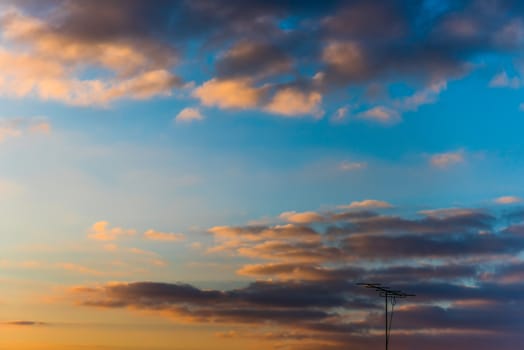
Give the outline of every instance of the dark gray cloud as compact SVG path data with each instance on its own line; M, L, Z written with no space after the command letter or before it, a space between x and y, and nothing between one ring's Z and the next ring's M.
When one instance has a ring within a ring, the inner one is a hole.
M342 288L333 288L334 284L343 283L338 281L329 285L323 285L315 283L275 283L257 282L243 288L227 291L203 290L184 284L176 284L145 282L128 283L115 285L110 285L97 289L90 289L81 291L86 298L82 301L83 305L109 308L132 307L143 309L171 311L174 315L184 315L205 322L224 322L228 323L247 322L262 322L267 321L276 323L317 321L332 316L330 309L343 306L347 302Z
M259 326L275 329L270 340L298 349L343 349L349 344L357 350L381 345L383 321L383 299L372 289L362 288L356 282L379 282L394 289L400 289L417 295L406 299L398 299L394 321L394 343L407 349L426 348L426 343L431 342L430 350L443 346L458 350L471 345L467 340L475 336L475 347L488 350L495 343L501 349L511 349L515 341L522 342L522 317L524 309L520 294L524 287L521 270L523 264L517 255L524 250L524 239L520 232L521 222L505 228L506 218L483 210L455 209L426 210L410 217L383 216L375 213L349 215L345 212L317 213L325 219L310 224L265 226L215 227L209 231L217 237L222 247L229 247L233 253L254 259L256 263L242 266L238 272L243 275L268 278L273 280L253 282L241 288L226 290L201 289L187 284L140 282L109 284L102 287L78 289L77 297L82 305L109 308L143 309L198 323L251 324L254 330L249 336L267 339L267 335L256 332Z
M11 321L3 323L6 325L15 326L44 326L49 324L47 323L38 321L20 320L18 321Z
M397 234L408 233L412 233L427 234L432 233L437 234L441 233L446 234L471 232L476 233L481 230L490 230L495 219L491 214L480 212L466 210L465 212L459 212L455 215L452 210L451 215L439 216L432 216L431 214L421 219L409 219L393 216L387 216L369 215L369 220L352 220L350 225L330 228L329 233L335 235L346 235L356 233L364 233L368 234L381 233L393 233Z
M343 244L343 248L348 254L355 257L382 260L422 257L443 258L449 258L482 255L511 254L516 254L524 249L524 239L503 234L463 234L449 235L445 237L439 234L429 234L427 235L405 235L394 237L383 235L361 235L349 237Z
M292 67L292 60L282 49L272 44L241 42L234 46L221 58L216 63L217 74L221 77L264 77L290 71Z
M216 62L217 74L223 77L245 75L256 77L267 76L268 70L275 74L288 72L293 64L296 72L307 70L324 73L323 87L373 81L378 78L397 79L401 73L404 78L416 80L446 79L466 71L471 60L484 53L517 50L523 46L518 34L524 12L521 2L507 0L495 1L471 0L437 3L422 0L412 1L361 0L309 2L288 0L282 1L174 1L119 0L82 2L66 0L46 1L24 1L17 3L50 22L57 31L86 41L141 40L153 51L177 48L183 57L188 43L200 43L200 49L226 52L229 47L249 44L251 49L233 58L226 56Z
M226 291L204 290L186 285L146 282L127 283L92 289L86 294L85 289L81 295L83 305L109 308L126 307L156 311L195 322L234 324L249 323L255 325L278 326L280 330L288 328L293 329L294 340L310 340L311 334L315 334L314 338L333 343L333 349L342 349L350 339L358 349L358 344L376 344L382 337L375 335L371 330L380 331L383 326L382 301L374 291L357 286L352 281L342 280L334 281L301 282L297 281L277 282L255 282L243 288ZM394 286L416 292L417 296L406 301L401 299L397 302L403 306L396 311L394 322L398 334L394 334L395 342L410 344L408 348L417 348L433 337L436 329L444 339L449 335L458 339L472 335L489 335L489 339L519 338L524 305L517 295L524 285L480 284L474 287L461 286L442 282L421 284L413 282L412 284L398 284ZM370 312L366 318L352 320L351 316L363 311ZM280 341L285 340L287 335L275 336ZM431 302L448 302L446 307ZM456 343L451 349L461 349ZM305 349L310 341L305 341Z
M24 94L44 99L51 94L52 99L75 105L105 105L117 99L144 99L172 95L173 89L194 86L191 95L205 106L226 109L258 109L274 115L323 117L323 101L347 101L347 87L368 91L381 87L384 92L390 83L403 82L415 90L411 96L395 97L382 96L381 101L365 98L351 111L355 116L378 122L391 123L399 121L402 113L415 110L421 105L435 102L449 80L461 77L477 67L476 62L486 54L518 54L524 45L524 10L521 3L509 0L464 0L449 2L383 0L279 1L159 0L154 2L143 0L75 1L70 0L6 1L25 15L9 28L20 28L19 22L36 20L44 25L27 33L7 28L3 17L2 30L13 35L5 35L15 62L20 54L28 52L37 66L57 62L66 69L55 68L47 73L65 86L61 91L51 90L40 77L27 79L27 65L10 72L10 78L20 86L32 85ZM85 76L86 71L95 73L106 88L94 92ZM10 96L11 87L3 93Z

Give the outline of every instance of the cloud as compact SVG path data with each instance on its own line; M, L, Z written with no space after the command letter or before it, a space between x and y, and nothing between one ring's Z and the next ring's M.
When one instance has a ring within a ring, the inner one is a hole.
M183 110L179 112L175 118L175 122L178 123L187 123L195 121L203 120L205 116L203 116L198 108L184 108Z
M38 121L29 126L29 131L33 133L46 134L50 134L52 130L52 127L50 123L46 121Z
M168 241L175 242L185 240L185 235L181 233L174 233L162 232L151 229L145 232L144 235L145 238L150 240L163 241Z
M286 72L292 68L292 62L290 57L281 49L273 44L257 42L242 41L237 43L222 56L216 63L216 69L219 77L265 77Z
M20 117L16 118L0 119L0 142L12 138L17 138L29 134L49 134L51 131L51 124L43 118L35 117L37 118L24 118Z
M393 207L390 203L383 201L371 199L367 199L367 200L358 201L354 201L352 202L348 205L339 206L339 208L344 209L357 209L378 208L391 208Z
M402 111L416 111L420 106L433 103L437 100L442 91L444 91L447 87L447 83L441 80L430 84L426 87L416 92L412 95L404 98L397 102L397 103Z
M69 296L80 305L105 309L125 308L132 312L143 311L180 322L225 326L238 337L253 337L270 341L271 345L288 344L293 349L325 349L340 350L350 344L358 350L381 344L383 329L383 300L372 291L354 284L360 281L378 281L393 288L415 293L416 297L397 300L395 341L406 346L423 347L428 341L433 340L452 349L461 349L472 336L484 338L476 345L485 350L490 348L482 343L504 344L508 337L513 339L501 348L509 349L522 339L522 303L518 296L522 287L522 259L517 257L524 251L524 232L522 220L514 216L518 223L512 224L496 210L472 208L456 208L430 209L403 216L387 215L338 207L335 211L284 212L281 217L296 223L283 225L262 224L255 226L215 226L208 230L215 240L215 247L207 253L228 253L231 257L239 259L238 275L256 280L239 287L226 289L201 288L184 283L170 283L145 281L108 283L73 287ZM249 335L239 330L246 324L250 325ZM450 336L454 342L445 343Z
M245 109L254 108L258 105L263 93L261 89L252 87L249 80L243 79L239 79L219 80L214 78L206 82L202 85L194 90L193 95L199 99L204 106L216 106L220 108L237 109Z
M353 80L361 79L364 75L368 73L368 61L363 49L356 41L335 41L328 44L324 49L322 54L322 58L332 70L341 76L346 79Z
M503 196L495 199L494 202L498 204L514 204L522 202L522 198L515 196Z
M247 78L242 78L220 79L213 78L195 89L193 92L193 96L199 99L204 106L214 106L224 109L252 109L261 108L268 112L273 114L291 117L295 116L312 115L318 118L324 114L320 106L322 99L322 95L314 91L308 92L292 87L275 88L274 96L269 97L271 86L267 85L262 87L254 87L251 80Z
M418 213L426 216L432 218L443 218L474 217L478 215L486 215L481 211L468 208L441 208L437 209L432 209L419 211Z
M81 106L107 106L119 99L142 100L171 95L174 89L184 84L174 71L192 72L194 67L202 67L193 95L204 105L227 109L253 109L280 116L313 116L319 118L323 115L322 101L349 91L364 91L374 84L387 85L401 81L414 89L413 95L400 98L387 96L371 104L365 101L352 116L389 125L400 122L403 113L416 110L423 105L436 102L447 82L462 76L471 70L480 54L515 53L521 49L523 28L519 4L504 0L501 4L481 6L472 1L461 2L456 8L442 6L438 11L423 1L409 6L399 1L330 1L324 4L306 4L290 1L268 3L256 0L248 5L237 2L225 5L213 0L201 4L160 2L154 5L144 0L134 0L125 6L110 2L96 5L59 0L38 2L28 1L13 3L1 18L3 48L0 52L0 95L18 98L33 97ZM516 87L520 82L503 72L493 80L492 85ZM344 120L348 110L343 107L334 113L333 122Z
M431 83L410 95L391 101L386 105L380 105L371 107L363 110L356 114L355 117L388 125L394 124L401 121L403 112L417 111L421 106L429 104L435 103L440 95L447 87L447 82L443 80L438 80Z
M0 24L3 30L2 40L10 44L0 51L0 70L4 72L0 84L0 94L11 97L35 96L44 100L54 100L76 105L106 105L112 101L119 98L145 99L160 95L169 95L172 88L180 84L180 79L170 73L169 69L174 63L175 53L168 48L145 38L112 38L112 40L91 40L60 29L44 20L23 13L19 10L10 10L3 14ZM83 72L89 69L104 69L113 74L102 74L95 77L86 78ZM67 16L68 6L57 9L57 13Z
M521 87L522 85L522 80L520 77L516 76L510 78L505 70L493 77L489 84L490 87L499 88L506 87L516 89Z
M288 212L284 212L278 216L288 222L298 224L305 224L315 222L320 222L324 220L324 217L318 213L311 211L298 213L294 211L290 211Z
M367 168L367 163L363 162L359 162L341 161L343 162L339 163L338 168L342 171L350 171L363 169Z
M248 5L235 2L225 5L214 0L199 4L188 2L159 2L154 5L144 0L134 0L122 7L117 1L93 4L57 0L16 2L5 7L1 22L2 36L0 95L14 97L32 97L83 106L106 106L118 99L146 99L170 95L175 88L182 86L182 80L173 72L204 66L194 95L204 105L230 109L256 109L281 116L322 115L321 100L346 91L365 90L372 84L388 85L400 81L413 87L417 92L397 102L392 95L375 104L362 106L360 117L390 123L399 121L403 112L416 110L421 105L435 102L446 82L462 76L471 70L480 54L519 53L523 43L522 8L518 3L505 0L489 6L467 0L454 7L437 8L425 2L407 5L399 1L331 1L320 4L305 4L291 1L267 2L256 0ZM515 79L501 75L491 84L516 86Z
M377 122L387 124L392 124L400 121L401 117L400 113L396 110L385 106L376 106L357 114L360 118Z
M449 167L453 165L462 163L465 161L464 156L464 151L460 150L456 151L447 152L436 154L430 157L430 161L431 165L435 167L444 169Z
M112 241L125 236L131 236L136 234L136 230L132 229L126 229L119 227L114 227L110 228L108 221L99 221L92 225L92 227L90 228L88 236L90 239L104 241Z
M67 262L63 262L61 263L57 263L55 266L58 268L68 271L76 273L76 274L87 275L99 276L104 274L104 272L100 271L81 265L73 263Z
M282 324L289 322L295 322L300 323L328 318L329 313L315 309L319 306L330 307L339 306L345 302L340 292L329 292L328 286L323 287L315 284L289 284L256 282L244 288L229 291L207 290L202 290L186 284L178 284L143 282L136 283L116 283L107 285L100 288L75 288L72 292L81 296L86 296L90 298L81 302L87 306L95 306L108 308L135 307L141 309L155 309L161 311L167 311L172 317L186 319L199 322L246 323L257 323L263 320L273 323Z
M107 272L98 270L79 264L71 262L58 262L54 263L43 261L30 260L26 261L17 261L1 260L0 265L5 268L23 269L38 270L59 270L69 272L78 275L101 276L106 275Z
M49 324L45 322L35 321L21 320L19 321L10 321L2 323L5 325L12 326L44 326L49 325Z
M271 113L286 116L291 116L312 115L317 118L321 118L325 112L321 109L322 95L317 91L307 92L301 91L295 88L286 87L278 90L264 108L267 111Z
M346 118L348 114L349 110L349 108L348 106L344 106L337 109L331 118L331 122L338 123L343 122Z

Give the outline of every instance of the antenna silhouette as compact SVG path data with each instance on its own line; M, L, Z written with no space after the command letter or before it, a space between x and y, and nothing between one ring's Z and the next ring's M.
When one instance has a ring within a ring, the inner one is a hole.
M375 289L375 291L379 292L379 296L385 298L385 349L388 350L391 328L393 316L394 307L396 303L396 298L404 298L408 297L415 296L415 294L408 294L400 290L393 290L388 287L383 286L379 283L357 283L357 285L367 288ZM389 319L388 318L388 304L391 304L391 309Z

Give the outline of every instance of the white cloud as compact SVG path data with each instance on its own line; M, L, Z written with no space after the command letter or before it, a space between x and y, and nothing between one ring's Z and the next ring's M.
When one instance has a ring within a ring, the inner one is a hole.
M338 108L331 118L331 122L337 123L342 122L346 119L347 116L349 111L349 107L348 106L344 106L339 108Z
M359 113L359 117L363 119L370 120L381 123L386 124L390 124L398 122L401 118L400 113L396 110L389 107L383 106L376 106L369 109Z
M357 162L343 161L338 165L339 170L344 171L351 171L355 170L364 169L367 167L367 163L363 162Z
M203 120L205 116L203 116L198 108L184 108L183 110L179 112L175 118L175 122L178 123L187 123L195 121Z
M367 109L357 114L358 118L369 120L384 124L393 124L401 121L402 113L410 111L417 111L420 106L435 103L438 99L439 95L447 88L447 82L442 80L432 83L409 96L399 99L387 104L375 106Z
M412 95L405 98L398 102L401 111L416 111L420 106L428 104L435 103L440 95L447 87L447 81L438 81L416 92Z
M459 150L457 151L448 152L436 154L430 157L430 163L435 167L442 168L446 168L452 165L461 163L465 161L464 156L464 150Z
M517 76L509 77L506 71L504 71L494 76L489 83L490 88L491 87L498 88L504 87L516 89L522 87L523 83L521 78Z

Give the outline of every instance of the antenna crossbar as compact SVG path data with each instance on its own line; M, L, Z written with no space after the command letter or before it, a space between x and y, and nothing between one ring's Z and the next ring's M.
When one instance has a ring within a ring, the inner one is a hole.
M415 294L409 294L404 292L400 290L394 290L389 287L384 286L380 283L357 283L357 285L362 286L366 288L374 289L375 291L379 292L379 296L385 298L385 346L386 350L388 350L392 321L394 307L397 298L403 298L415 296ZM388 301L391 305L391 309L389 319L388 316Z

